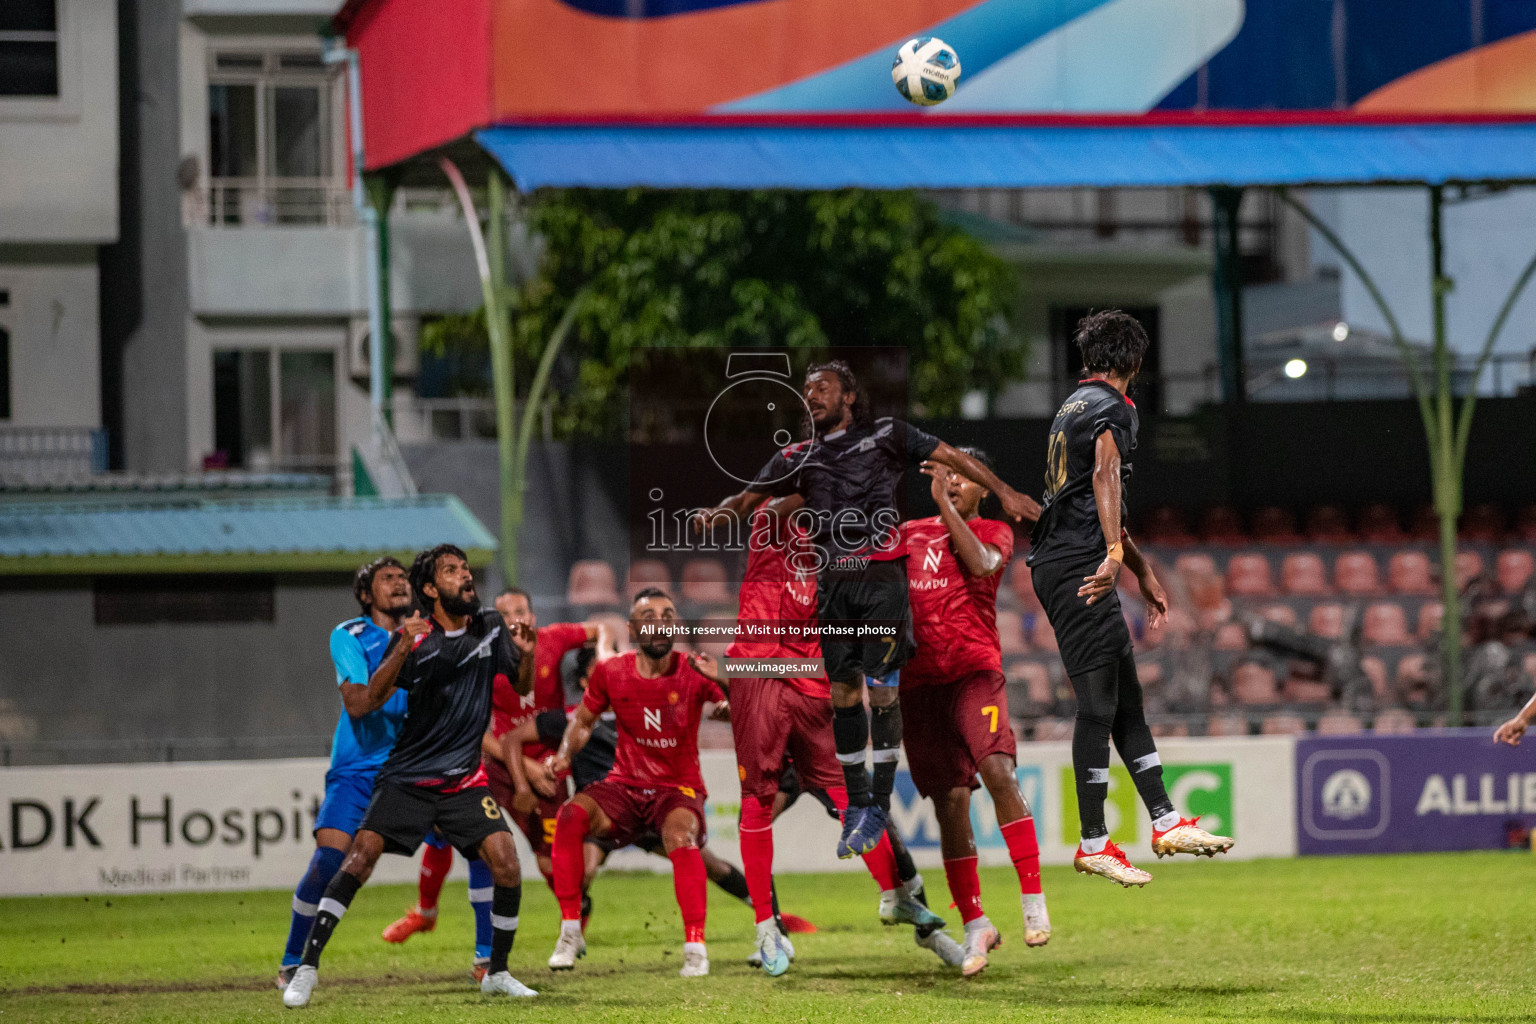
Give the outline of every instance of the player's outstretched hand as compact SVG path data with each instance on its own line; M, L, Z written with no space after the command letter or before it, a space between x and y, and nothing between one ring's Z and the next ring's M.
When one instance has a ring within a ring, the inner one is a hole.
M1517 716L1501 724L1494 732L1493 737L1496 743L1505 743L1511 746L1519 746L1528 726L1523 717Z
M407 642L413 645L425 634L431 629L431 621L423 617L418 610L413 609L410 615L402 621L400 632L404 635Z
M701 674L714 681L719 682L721 678L719 662L714 656L707 653L697 653L689 656L689 665Z
M1086 604L1091 605L1114 591L1121 566L1121 563L1113 559L1106 558L1093 575L1086 577L1076 596L1088 598Z
M949 467L929 460L920 463L920 471L931 478L930 494L936 504L942 506L948 503L948 492L947 488L950 471Z
M531 656L534 652L536 641L536 632L525 623L514 623L508 627L513 643L524 656Z
M548 767L551 773L555 775L568 771L570 767L570 762L568 757L558 751L546 758L545 763Z
M538 760L525 757L523 763L525 777L535 793L548 799L553 799L556 795L556 779L555 774L549 766L547 758Z
M1015 522L1027 520L1031 522L1037 521L1041 513L1041 506L1031 497L1009 488L1006 492L999 492L998 497L1006 515Z
M511 810L518 814L527 815L534 813L538 807L538 799L531 789L524 789L515 793L512 801Z
M1158 629L1165 623L1168 610L1167 596L1160 583L1149 569L1145 569L1144 575L1139 578L1140 592L1149 612L1148 629Z

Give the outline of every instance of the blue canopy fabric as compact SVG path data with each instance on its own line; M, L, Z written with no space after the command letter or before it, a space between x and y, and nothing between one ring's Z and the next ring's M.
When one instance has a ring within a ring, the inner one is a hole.
M1285 116L1247 121L1125 117L1096 119L902 118L858 122L853 118L794 123L781 118L700 120L683 123L538 123L501 125L476 132L476 140L501 164L523 192L543 187L766 188L975 188L1290 185L1536 181L1536 122L1511 119L1471 119L1429 123L1323 115L1313 122Z

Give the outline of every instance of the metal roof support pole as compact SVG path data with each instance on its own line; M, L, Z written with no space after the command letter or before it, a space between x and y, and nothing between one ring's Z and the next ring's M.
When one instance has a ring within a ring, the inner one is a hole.
M362 175L371 213L369 239L372 243L366 256L372 267L369 280L372 290L370 297L370 342L371 398L384 423L393 429L393 383L395 359L390 272L391 262L391 243L389 225L389 213L398 183L398 171L385 170Z
M1217 347L1223 402L1242 404L1246 399L1246 379L1244 359L1241 291L1242 273L1239 239L1239 214L1243 193L1242 187L1212 186L1209 191L1213 209L1213 234L1214 256L1213 284L1217 317Z
M1443 615L1441 653L1449 726L1463 725L1463 698L1461 672L1461 613L1455 561L1457 550L1457 527L1462 508L1463 464L1456 451L1456 436L1453 426L1452 359L1446 334L1445 301L1455 283L1444 274L1443 185L1429 187L1429 219L1433 342L1432 357L1435 381L1434 408L1436 431L1430 440L1434 501L1440 528Z

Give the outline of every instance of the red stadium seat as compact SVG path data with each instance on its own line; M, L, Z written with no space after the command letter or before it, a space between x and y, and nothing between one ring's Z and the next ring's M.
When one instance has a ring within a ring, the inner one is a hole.
M1400 595L1431 595L1437 592L1430 559L1423 551L1407 550L1394 553L1388 563L1388 586L1393 593Z
M1253 525L1253 535L1257 540L1267 543L1297 543L1303 539L1297 531L1294 518L1288 510L1272 506L1261 508L1254 514Z
M1009 572L1009 587L1021 603L1026 612L1043 612L1043 608L1032 586L1030 569L1022 556L1015 559Z
M1190 733L1188 724L1181 721L1163 722L1150 725L1150 730L1153 736L1158 738L1171 737L1188 737Z
M631 602L637 592L648 587L657 587L665 591L670 595L674 593L670 570L666 563L658 559L640 559L630 564L626 578L626 596Z
M1248 542L1249 537L1237 512L1229 506L1213 506L1204 511L1201 522L1201 536L1207 543L1228 544L1239 544Z
M682 597L689 602L702 605L731 603L735 598L726 585L727 573L722 561L711 558L694 558L685 563L682 574L681 587Z
M1366 644L1381 646L1402 646L1411 643L1412 639L1407 630L1406 615L1402 606L1391 602L1380 602L1368 605L1364 612L1362 638Z
M1247 719L1241 715L1227 714L1211 715L1207 723L1206 736L1245 736L1249 734Z
M1070 720L1042 718L1036 722L1034 729L1034 740L1038 742L1069 741L1073 738L1074 722Z
M1274 671L1262 663L1249 661L1240 664L1233 670L1231 690L1234 700L1240 704L1260 705L1271 705L1278 702L1279 694Z
M1381 658L1374 656L1366 656L1361 659L1361 669L1371 682L1373 695L1379 700L1387 697L1392 692L1386 665Z
M1463 590L1471 581L1484 573L1485 565L1482 557L1477 551L1463 550L1456 554L1454 563L1456 583L1458 591Z
M1262 721L1260 731L1264 735L1295 735L1304 734L1307 730L1305 721L1299 716L1286 712L1267 715Z
M1319 603L1312 608L1308 618L1308 630L1315 635L1331 639L1341 638L1344 633L1345 616L1343 606L1336 603Z
M568 604L584 606L618 606L621 602L616 583L616 574L609 564L601 560L590 559L575 562L570 569L566 599Z
M1174 570L1180 575L1187 578L1195 574L1203 575L1218 576L1215 560L1208 554L1201 552L1190 552L1178 555L1174 562Z
M1022 661L1009 666L1007 673L1009 679L1021 683L1025 688L1031 702L1039 707L1048 707L1054 701L1049 673L1045 666L1036 662Z
M1294 628L1299 624L1299 618L1297 612L1292 606L1285 604L1269 604L1260 609L1261 616L1268 621L1285 627Z
M591 616L587 621L605 626L607 634L612 638L618 650L622 652L628 650L632 647L628 631L628 620L622 615L612 612Z
M1319 679L1306 676L1291 675L1286 678L1281 688L1283 701L1288 704L1326 704L1332 696L1332 687Z
M1052 628L1047 617L1043 614L1039 614L1035 618L1030 637L1030 645L1038 651L1057 652L1059 648Z
M1420 607L1415 630L1415 638L1421 642L1426 642L1441 629L1444 610L1443 604L1437 601L1426 602Z
M1416 719L1412 712L1402 708L1386 708L1376 715L1372 725L1372 732L1380 734L1407 734L1416 731Z
M1323 560L1315 553L1299 553L1287 555L1282 561L1281 574L1282 589L1288 594L1299 596L1323 596L1333 593L1328 581Z
M1316 731L1317 735L1352 735L1364 732L1364 724L1357 716L1341 711L1331 711L1321 716L1318 721Z
M1358 531L1360 539L1368 543L1377 544L1395 544L1404 541L1407 535L1403 532L1396 510L1385 504L1373 504L1365 507L1361 512Z
M1234 596L1255 597L1266 597L1274 594L1269 561L1261 554L1249 552L1236 554L1229 560L1226 573L1226 591Z
M1142 531L1146 539L1157 544L1177 546L1187 545L1195 543L1197 539L1189 532L1182 511L1169 506L1160 506L1150 511Z
M1503 510L1493 504L1479 504L1466 511L1460 520L1458 532L1463 539L1475 542L1497 544L1503 541L1506 530L1506 524Z
M1520 592L1536 572L1536 558L1530 551L1522 549L1509 549L1499 553L1496 560L1496 575L1500 588L1504 594L1512 596Z
M1002 656L1015 656L1027 653L1029 649L1024 632L1023 617L1018 613L999 609L996 613L996 622Z
M1218 626L1215 631L1212 642L1212 649L1233 651L1246 649L1248 645L1247 633L1243 625L1236 622L1225 622Z
M1307 517L1306 533L1309 540L1320 543L1351 543L1354 539L1348 519L1343 510L1335 506L1319 506L1310 510Z
M1382 593L1379 569L1375 556L1366 551L1350 551L1341 554L1335 562L1334 574L1335 584L1341 593L1356 597L1376 596Z
M1414 653L1401 658L1396 668L1394 682L1397 692L1402 695L1407 695L1416 690L1424 689L1428 682L1427 656L1421 653Z

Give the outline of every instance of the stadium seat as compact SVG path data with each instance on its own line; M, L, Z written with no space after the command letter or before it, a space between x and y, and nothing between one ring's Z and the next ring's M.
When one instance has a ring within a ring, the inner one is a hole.
M1220 714L1211 716L1208 720L1205 735L1210 736L1245 736L1249 734L1249 726L1246 718L1240 715L1232 714Z
M1231 595L1249 597L1266 597L1274 594L1269 562L1261 553L1245 552L1234 555L1228 562L1226 574L1226 590Z
M1360 514L1358 533L1361 540L1373 544L1395 544L1403 542L1407 536L1402 529L1396 510L1385 504L1373 504L1365 507Z
M694 558L685 563L682 573L681 592L683 599L691 603L703 605L731 603L735 598L726 585L727 573L724 565L720 560L712 558Z
M1059 648L1052 628L1048 619L1044 614L1035 616L1029 639L1031 647L1038 651L1057 652Z
M625 588L627 600L633 601L635 594L647 587L658 587L670 594L674 593L670 569L665 562L658 559L641 559L631 563L627 571Z
M1456 583L1458 591L1463 590L1474 579L1483 574L1485 567L1483 558L1477 551L1463 550L1456 554L1454 563Z
M1196 539L1188 530L1183 514L1180 510L1169 506L1158 506L1149 513L1142 531L1148 541L1165 546L1183 546L1195 543Z
M1200 533L1205 542L1220 544L1239 544L1248 542L1249 537L1237 512L1229 506L1220 505L1207 508L1202 516Z
M1034 740L1039 742L1064 741L1069 741L1073 738L1074 722L1070 719L1042 718L1035 723L1034 730Z
M1253 536L1261 542L1283 544L1298 543L1304 539L1297 533L1294 516L1287 509L1272 506L1260 508L1255 512L1253 522Z
M1050 707L1054 699L1049 673L1045 666L1037 662L1021 661L1009 666L1007 673L1008 678L1019 683L1025 690L1032 705L1037 708L1045 708Z
M1330 711L1321 716L1317 722L1316 731L1317 735L1352 735L1364 732L1364 723L1355 715L1341 711Z
M1331 698L1333 689L1330 685L1315 677L1298 675L1288 675L1281 687L1282 702L1289 704L1307 704L1311 705L1326 704Z
M999 637L1001 654L1005 656L1015 656L1028 653L1029 647L1025 637L1023 618L1019 613L1000 610L996 612L996 623Z
M621 605L621 601L616 584L616 575L612 567L605 561L593 559L575 561L570 570L566 599L568 604L589 607L615 607Z
M1497 544L1503 541L1506 530L1504 511L1495 505L1485 503L1476 505L1465 511L1458 525L1459 536L1465 540L1482 543Z
M1219 625L1215 630L1211 646L1213 650L1228 651L1239 651L1248 648L1247 631L1241 623L1233 622L1226 622Z
M1281 569L1281 585L1285 593L1296 596L1324 596L1333 592L1328 583L1325 566L1321 558L1315 553L1298 553L1285 556Z
M1032 586L1030 569L1021 556L1014 560L1009 573L1009 588L1019 600L1026 611L1035 612L1042 612L1043 608Z
M1395 691L1404 696L1415 690L1424 688L1428 682L1427 657L1420 652L1401 658L1394 674Z
M632 647L628 631L628 621L623 615L611 612L591 616L587 621L605 626L608 634L613 640L620 652L628 650Z
M1442 603L1437 601L1430 601L1423 604L1419 610L1415 632L1416 639L1421 642L1427 642L1435 633L1439 632L1443 618L1444 607Z
M1274 671L1267 665L1254 661L1241 662L1233 671L1231 689L1233 697L1237 703L1255 705L1271 705L1278 702L1279 695Z
M1315 605L1311 610L1308 617L1308 631L1315 635L1331 639L1341 638L1344 633L1345 612L1341 604L1329 602Z
M1291 605L1278 603L1265 605L1260 611L1260 615L1266 620L1275 624L1292 628L1298 627L1299 617L1295 609Z
M1214 558L1206 552L1188 552L1179 554L1174 561L1174 570L1181 576L1187 578L1197 575L1219 576Z
M1189 593L1191 606L1201 628L1210 629L1231 618L1232 603L1224 596L1221 576L1213 572L1191 571L1181 576Z
M1347 515L1337 506L1326 505L1315 507L1310 510L1307 517L1306 533L1308 540L1319 543L1350 543L1354 541Z
M1372 731L1379 734L1405 734L1414 732L1417 726L1416 719L1412 712L1402 708L1393 707L1385 709L1376 715L1372 725Z
M1188 724L1182 721L1152 723L1150 730L1153 736L1158 738L1173 737L1187 737L1191 734Z
M1407 630L1406 614L1402 606L1393 602L1377 602L1366 607L1363 619L1362 639L1367 645L1386 646L1400 646L1413 641Z
M1379 568L1375 557L1367 551L1348 551L1338 556L1334 566L1334 579L1337 589L1343 594L1356 597L1378 596L1382 591Z
M1261 735L1299 735L1307 732L1306 722L1299 716L1288 712L1282 712L1269 715L1262 720L1260 731Z
M1382 658L1372 655L1361 658L1361 669L1370 681L1373 695L1379 700L1385 699L1392 691L1387 667Z
M1513 596L1523 589L1536 571L1536 557L1527 549L1509 549L1499 553L1496 560L1496 576L1501 590L1504 594Z
M1536 504L1531 504L1523 507L1519 512L1516 519L1515 534L1521 539L1528 542L1536 542Z
M1387 576L1389 589L1396 595L1433 595L1436 591L1431 561L1426 553L1416 550L1406 550L1394 553L1389 559Z

